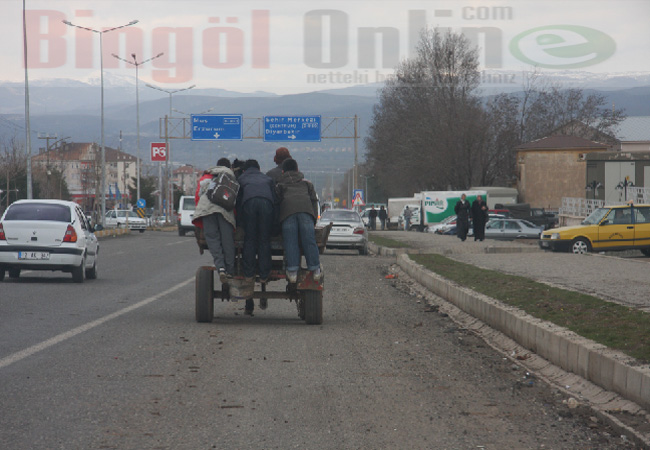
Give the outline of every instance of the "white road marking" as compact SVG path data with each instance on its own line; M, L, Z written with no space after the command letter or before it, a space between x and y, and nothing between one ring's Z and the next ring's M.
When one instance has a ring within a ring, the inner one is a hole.
M181 288L194 281L193 277L164 291L139 302L96 320L80 326L58 335L52 338L13 354L1 359L0 360L0 369L26 358L57 344L74 337L93 328L97 327L111 320L140 308L161 298Z

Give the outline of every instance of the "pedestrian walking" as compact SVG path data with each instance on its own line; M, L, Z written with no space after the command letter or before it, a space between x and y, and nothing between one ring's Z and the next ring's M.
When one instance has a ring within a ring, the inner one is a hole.
M374 231L375 229L376 231L376 222L378 213L374 206L374 204L368 214L369 220L370 229Z
M381 225L381 230L384 231L385 229L387 218L387 213L383 205L382 205L379 210L378 215Z
M254 281L257 272L261 283L266 283L270 275L272 262L271 247L271 235L274 219L274 206L276 202L274 183L270 177L261 172L259 164L256 160L250 159L245 162L242 173L238 180L240 187L237 201L238 221L242 224L245 234L242 258L244 275L247 281ZM246 300L245 314L252 315L254 306L251 298Z
M283 173L279 178L275 188L279 204L279 220L281 224L284 250L287 263L287 278L290 283L296 283L301 259L301 247L304 254L308 270L312 272L314 281L319 281L322 275L322 270L319 259L319 251L315 236L314 226L318 216L318 198L312 183L304 179L304 175L298 171L298 164L294 159L288 158L282 164Z
M207 169L198 182L195 194L196 207L192 222L198 229L196 233L203 233L204 240L213 258L215 267L219 274L221 283L226 283L235 273L235 254L234 231L236 224L234 213L214 203L208 199L206 193L213 178L225 173L235 181L235 176L231 168L230 160L224 158L218 159L217 166Z
M403 212L404 221L405 221L404 227L405 231L409 231L410 229L410 224L412 217L412 211L410 210L408 206L406 206Z
M471 213L471 207L469 203L466 199L466 194L462 193L460 200L455 204L455 212L457 216L456 224L457 228L457 236L461 241L465 241L469 230L469 220Z
M485 227L488 217L488 207L486 203L483 199L481 195L478 195L476 199L472 204L471 211L473 225L474 235L474 241L483 241L485 237Z

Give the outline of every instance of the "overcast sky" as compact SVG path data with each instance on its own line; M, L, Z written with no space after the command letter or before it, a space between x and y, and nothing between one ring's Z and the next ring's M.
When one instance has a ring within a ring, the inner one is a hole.
M392 73L394 65L410 55L421 26L448 27L474 37L479 45L482 69L523 71L538 65L547 69L608 74L628 72L650 72L650 35L648 28L650 0L431 1L333 0L323 1L111 0L26 0L28 13L29 73L30 80L57 78L87 80L99 75L99 35L64 25L62 20L98 30L121 26L138 19L138 24L103 34L105 73L128 78L134 76L133 68L113 58L111 52L129 60L134 52L139 62L163 52L163 56L141 66L140 79L170 89L192 85L248 92L259 90L287 94L343 87L377 81ZM24 81L22 39L22 2L18 0L0 0L0 81Z

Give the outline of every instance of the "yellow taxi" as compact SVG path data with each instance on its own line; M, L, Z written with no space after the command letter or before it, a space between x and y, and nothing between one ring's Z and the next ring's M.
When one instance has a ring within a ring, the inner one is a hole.
M562 227L548 230L543 232L539 241L539 246L543 249L555 251L569 251L577 254L581 254L593 251L614 251L634 249L640 249L644 255L650 256L650 205L641 205L627 204L618 206L608 206L597 209L578 226Z

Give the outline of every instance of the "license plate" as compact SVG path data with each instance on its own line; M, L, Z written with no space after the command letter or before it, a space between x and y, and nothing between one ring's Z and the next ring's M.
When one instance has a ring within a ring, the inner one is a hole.
M18 259L21 260L49 260L50 258L50 253L48 252L40 252L20 251L22 252L18 252Z
M343 228L345 227L341 228L340 227L338 228L333 228L333 231L340 232L346 232L350 229L346 228Z

